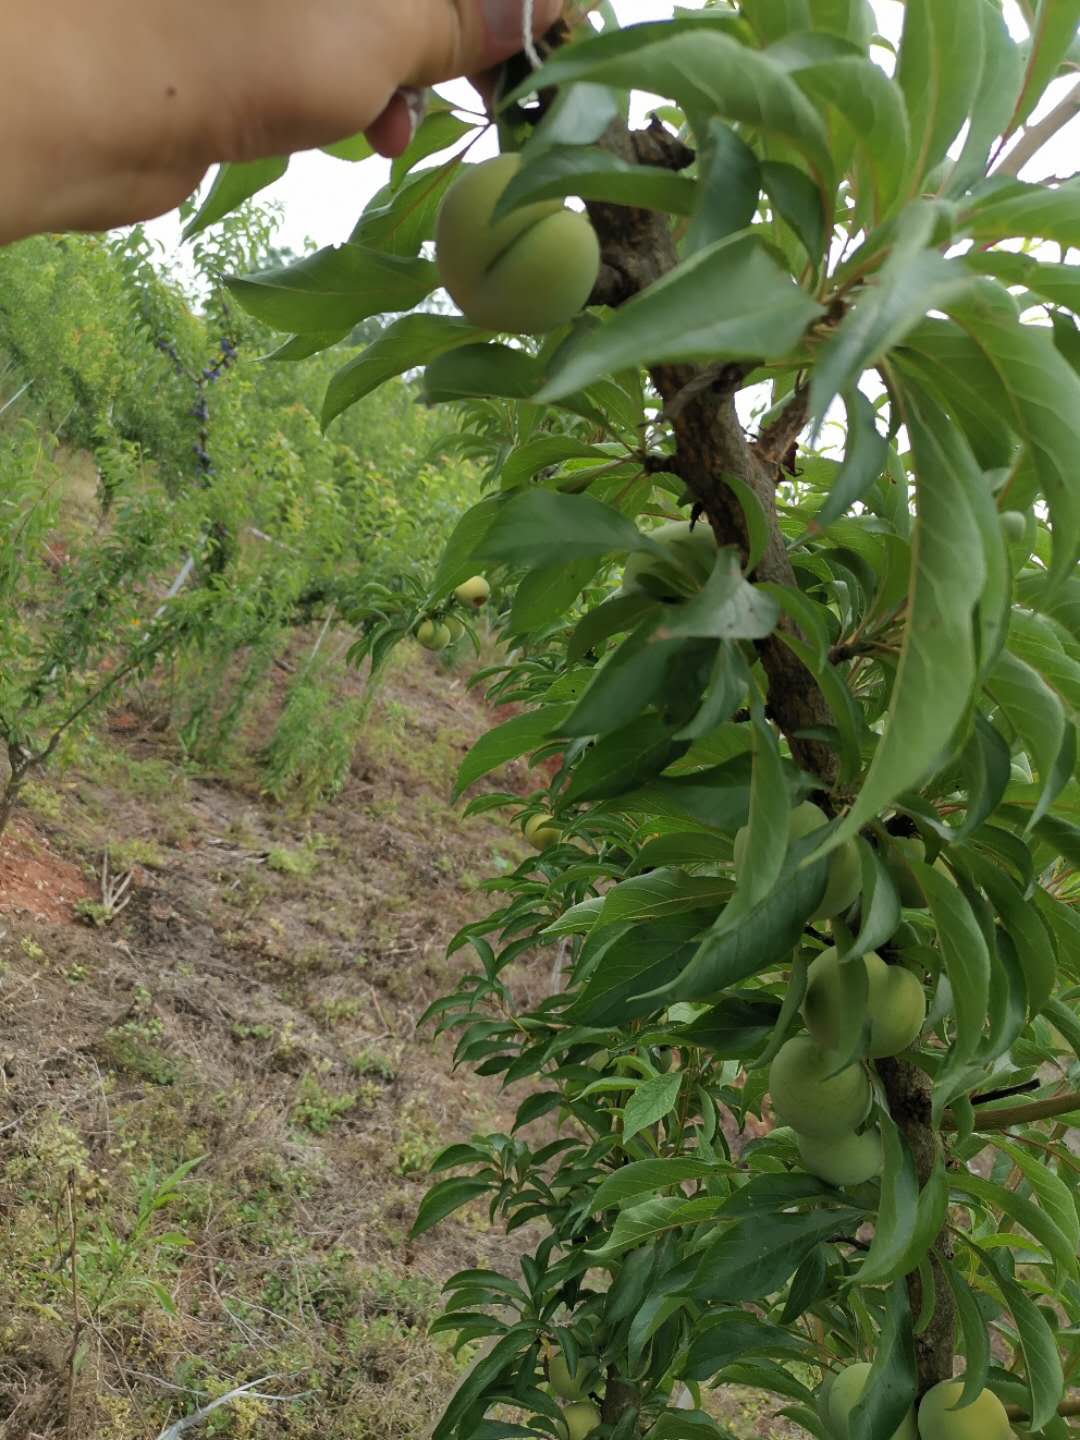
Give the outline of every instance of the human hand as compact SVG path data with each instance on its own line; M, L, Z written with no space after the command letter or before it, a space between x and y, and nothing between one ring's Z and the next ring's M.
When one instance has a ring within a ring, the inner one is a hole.
M40 230L102 229L154 216L172 208L196 188L209 166L220 161L245 161L322 145L364 130L382 154L403 150L412 132L407 93L451 78L481 74L522 48L525 0L284 0L189 0L182 6L157 0L51 0L49 6L22 6L7 16L0 60L0 242ZM561 0L534 0L534 33L541 34L559 16Z

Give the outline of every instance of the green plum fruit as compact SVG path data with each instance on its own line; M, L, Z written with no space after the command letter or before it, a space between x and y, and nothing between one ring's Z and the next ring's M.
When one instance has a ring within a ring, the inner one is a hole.
M810 920L816 921L837 916L851 907L861 890L861 867L858 850L854 842L849 840L835 850L829 855L825 893ZM811 802L803 802L792 811L789 821L789 840L794 841L805 837L828 823L828 819L820 808ZM734 843L734 860L737 873L742 868L749 836L747 826L736 832Z
M835 1186L849 1186L862 1184L878 1175L882 1167L882 1148L880 1135L875 1127L862 1133L853 1133L827 1140L799 1135L797 1141L801 1162L807 1172Z
M904 967L887 965L874 951L864 957L851 963L864 965L867 978L867 1013L870 1024L865 1053L873 1059L896 1055L913 1043L926 1020L926 996L918 977ZM842 963L835 946L821 953L810 966L803 1013L807 1028L820 1045L829 1049L840 1044L843 1022L843 990Z
M432 651L443 650L451 641L450 631L445 624L427 618L417 628L416 637L421 646Z
M599 1409L592 1401L582 1400L567 1405L562 1411L562 1422L566 1440L583 1440L600 1425L602 1417Z
M838 1138L855 1130L866 1117L872 1102L871 1085L861 1064L853 1063L839 1070L843 1058L823 1048L810 1035L798 1035L786 1041L772 1061L769 1072L769 1089L774 1110L783 1124L789 1125L801 1135L823 1140Z
M560 838L560 831L557 827L552 816L545 813L540 813L529 818L524 827L524 834L527 841L537 850L543 850L558 842Z
M579 1357L578 1366L572 1374L565 1357L560 1350L548 1362L548 1377L553 1392L564 1399L574 1401L582 1399L586 1395L587 1383L593 1371L584 1357Z
M902 905L907 908L927 909L927 900L910 867L911 863L924 863L926 854L925 845L919 837L890 837L888 852L884 856L886 867L896 888Z
M468 608L478 609L485 605L490 597L490 585L484 576L476 575L468 579L455 588L454 594L459 603Z
M600 251L596 234L587 216L565 208L559 199L523 205L493 223L495 207L520 165L520 156L509 153L465 169L446 194L439 211L436 228L436 259L442 282L468 321L481 328L504 332L543 333L569 322L586 305L599 273Z
M1013 1433L1004 1405L989 1389L983 1389L973 1403L959 1410L953 1409L963 1390L962 1380L946 1380L932 1387L923 1398L918 1411L918 1434L921 1440L1012 1440Z
M1027 530L1027 516L1025 512L1014 510L1007 510L999 513L999 521L1004 538L1009 545L1017 544L1024 540Z
M849 1417L864 1392L871 1367L870 1363L860 1362L847 1367L835 1376L829 1389L825 1409L829 1425L837 1440L849 1440ZM893 1433L889 1440L918 1440L914 1411L912 1409Z
M671 521L648 533L649 537L671 555L673 569L678 572L679 581L668 565L656 556L645 552L635 552L629 556L624 569L621 588L624 593L646 592L671 600L683 599L688 591L701 588L709 577L716 559L718 548L714 533L706 522Z

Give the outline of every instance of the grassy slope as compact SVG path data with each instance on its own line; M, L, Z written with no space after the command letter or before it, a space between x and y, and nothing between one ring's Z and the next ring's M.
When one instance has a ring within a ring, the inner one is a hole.
M31 891L80 865L87 888L107 844L117 865L136 863L132 902L110 926L35 920L21 906L59 917L71 911L9 884L0 935L0 1437L141 1437L238 1383L272 1374L269 1392L307 1397L280 1404L244 1401L220 1410L202 1435L388 1440L423 1433L459 1373L444 1345L423 1335L443 1278L457 1268L508 1261L510 1251L477 1208L412 1244L406 1238L429 1158L442 1144L501 1122L495 1089L448 1073L448 1051L414 1029L423 1007L445 987L447 938L486 905L476 881L521 856L520 842L495 820L461 821L447 799L456 760L489 720L460 677L410 648L376 704L343 793L308 824L267 803L237 780L191 773L137 708L117 713L68 771L31 791L32 814L5 846L14 871L33 860ZM138 1218L176 1165L200 1161L143 1225ZM79 1294L70 1289L73 1236Z

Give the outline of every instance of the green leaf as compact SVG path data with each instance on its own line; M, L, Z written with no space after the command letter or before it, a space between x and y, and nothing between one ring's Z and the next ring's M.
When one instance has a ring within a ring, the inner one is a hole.
M972 1403L986 1386L990 1357L990 1339L988 1325L976 1296L956 1265L941 1266L938 1273L944 1275L953 1293L963 1341L965 1365L963 1373L964 1387L959 1398L962 1404Z
M1034 1432L1040 1431L1053 1419L1064 1392L1064 1376L1055 1336L1042 1312L1021 1286L1009 1277L1004 1268L986 1251L978 1250L981 1262L991 1275L1015 1321L1025 1362L1026 1374L1031 1397L1029 1426Z
M777 1023L781 1006L771 998L735 993L723 998L680 1032L687 1042L724 1058L739 1059L757 1058Z
M396 188L386 185L371 197L349 237L351 242L379 251L402 256L417 256L424 242L434 238L438 211L443 197L458 173L456 165L448 165L438 169L421 171Z
M574 737L604 734L620 728L627 720L661 699L670 688L670 670L690 641L657 639L654 634L655 622L649 619L598 668L580 701L563 725L563 733Z
M960 299L954 300L946 307L983 351L997 374L1003 399L1008 405L1010 422L1029 447L1041 485L1049 504L1054 530L1054 554L1050 579L1059 583L1072 574L1080 541L1080 501L1075 494L1074 463L1080 440L1080 378L1055 347L1049 330L1021 323L1015 302L999 285L980 281Z
M752 710L753 766L748 824L745 836L745 848L740 857L736 846L738 870L735 896L725 910L720 924L730 929L740 916L759 904L771 894L781 874L788 846L790 814L790 805L782 760L776 735L765 719L759 703Z
M890 1287L886 1302L884 1321L875 1346L871 1367L861 1396L849 1416L848 1425L850 1440L875 1440L875 1437L902 1434L916 1397L917 1375L911 1311L905 1285L898 1279Z
M858 501L862 500L884 471L889 447L887 438L877 430L875 421L876 411L870 401L860 391L850 391L843 397L847 416L847 435L843 464L823 504L813 517L812 529L823 530Z
M772 633L779 617L779 608L774 599L744 579L738 550L728 547L720 551L709 578L700 592L666 616L656 635L660 640L673 637L708 638L727 640L763 639Z
M1004 652L986 682L986 687L1019 735L1035 764L1040 784L1040 794L1026 828L1030 831L1045 814L1069 777L1057 773L1057 762L1066 739L1067 723L1060 700L1037 672L1009 652Z
M477 550L477 559L535 569L582 558L601 558L609 554L639 551L657 551L657 547L617 510L587 495L571 496L536 488L512 494Z
M328 386L322 414L323 428L344 411L389 379L411 369L418 368L446 351L482 338L485 334L458 317L414 312L395 321L374 341L332 377Z
M859 906L860 928L850 947L845 952L845 960L849 961L877 950L893 936L901 920L900 899L890 873L878 854L861 836L857 841L861 865L861 886Z
M714 25L683 25L660 22L636 26L588 39L558 52L528 83L528 88L564 85L583 80L669 96L685 109L746 123L767 134L783 137L804 153L822 177L831 172L828 136L820 116L779 64L767 54L738 43Z
M702 1252L697 1272L687 1291L696 1299L730 1303L761 1299L780 1290L815 1245L846 1231L847 1227L861 1223L861 1211L839 1210L786 1213L752 1214L732 1225Z
M724 923L723 913L713 929L704 936L691 961L665 992L666 1002L703 1000L724 990L741 980L765 971L788 960L824 893L827 867L822 861L800 868L789 869L772 893L742 916L733 929Z
M532 398L542 382L542 368L539 360L525 351L502 344L468 344L435 358L425 369L423 384L424 398L430 405L463 399L497 397L519 400Z
M983 31L983 66L979 89L972 106L968 134L949 178L945 194L958 196L983 177L996 140L1006 129L1021 85L1023 65L1020 48L1012 38L1004 18L997 6L983 3L978 11Z
M815 268L820 265L825 245L826 223L820 190L801 169L782 162L770 161L761 166L762 181L774 213L790 227L802 244Z
M510 631L517 635L526 634L543 628L563 616L596 573L601 562L587 558L568 563L563 562L532 570L523 578L516 591L510 618Z
M454 1177L438 1183L429 1190L422 1201L410 1233L415 1238L432 1228L447 1216L476 1198L491 1191L492 1185L491 1180L463 1177Z
M391 167L391 189L397 189L410 171L424 159L448 148L476 130L475 125L461 119L451 111L437 109L427 113L406 149L393 160Z
M884 1156L884 1166L880 1183L881 1192L871 1247L855 1277L859 1285L875 1285L902 1277L910 1267L907 1263L916 1231L919 1188L913 1157L902 1134L890 1116L881 1113L879 1120Z
M1013 1163L1022 1173L1037 1198L1040 1206L1062 1233L1072 1253L1080 1252L1080 1222L1073 1192L1050 1167L1047 1159L1042 1155L1035 1157L1021 1145L1016 1144L996 1133L990 1137L992 1145L1009 1156Z
M912 133L912 168L915 187L943 157L967 121L982 77L984 50L984 30L979 12L985 0L952 0L945 6L934 0L907 0L896 76L905 97Z
M809 396L810 414L820 421L835 395L855 387L861 374L899 343L931 308L941 308L972 282L961 262L946 260L932 244L936 213L933 201L918 201L907 207L897 225L889 256L874 277L874 284L860 290L854 304L821 350L811 378Z
M968 901L948 876L930 866L913 862L911 868L928 901L937 931L945 968L952 988L956 1027L951 1056L959 1060L970 1059L978 1049L988 1012L990 989L990 954L982 931Z
M640 1246L667 1232L713 1219L724 1202L721 1198L709 1196L696 1197L689 1200L681 1196L658 1198L624 1209L616 1220L610 1236L601 1247L588 1249L589 1256L597 1263L606 1263L626 1249Z
M474 555L483 538L499 514L505 502L504 495L488 496L467 511L458 522L445 547L427 603L433 604L442 599L457 585L469 578L475 572Z
M454 796L458 796L478 779L510 761L540 746L562 722L572 709L568 704L544 707L516 716L488 731L473 745L461 763L455 783Z
M493 216L495 222L520 206L543 200L577 196L581 199L662 211L684 216L692 214L697 200L697 186L693 180L659 166L637 165L599 148L571 144L547 148L523 165L501 196Z
M659 1004L647 992L674 979L696 949L696 937L707 922L698 911L645 925L638 925L617 939L604 953L580 996L567 1013L572 1022L599 1027L615 1024L622 1025L633 1019L656 1012Z
M690 875L681 870L664 867L645 875L635 876L607 890L604 900L602 918L603 924L660 919L692 910L702 911L724 902L732 892L732 881L726 876Z
M624 1109L622 1138L625 1145L635 1135L657 1123L674 1109L682 1082L682 1072L677 1070L646 1081L631 1095Z
M1044 95L1047 85L1057 75L1059 68L1076 41L1080 15L1080 0L1039 0L1037 13L1030 37L1022 91L1008 129L1008 134L1023 124Z
M698 153L697 207L683 242L682 254L691 255L748 227L754 218L762 183L761 167L753 150L726 124L714 116L709 119L701 137Z
M1018 237L1040 238L1066 246L1080 245L1080 182L1072 179L1053 189L1041 185L1018 182L992 190L968 211L967 226L972 238L981 241L994 241Z
M569 459L592 459L601 464L610 463L615 456L608 450L585 442L573 436L546 434L523 445L517 446L504 462L500 475L502 489L513 489L538 473Z
M274 183L286 173L289 162L288 157L274 157L243 163L225 163L220 166L210 189L196 214L187 224L182 235L182 241L188 241L235 210L248 199Z
M833 845L849 838L904 790L915 787L940 764L971 699L976 670L972 616L982 591L985 570L981 543L967 494L966 472L975 467L971 452L940 410L920 394L905 389L906 412L917 469L918 515L915 527L910 612L890 702L887 726L852 810L831 837Z
M704 1317L695 1327L691 1344L682 1371L683 1379L690 1381L710 1380L729 1364L745 1355L759 1354L805 1358L807 1345L794 1334L776 1325L766 1323L746 1312L733 1309Z
M432 1433L431 1440L450 1440L458 1431L459 1424L474 1408L487 1390L495 1384L512 1365L514 1360L535 1341L535 1325L523 1323L512 1327L486 1354L482 1354L473 1368L457 1390Z
M350 137L321 147L322 151L331 157L350 163L357 163L369 158L374 154L373 150L364 133L362 132Z
M667 1159L638 1161L625 1165L605 1178L593 1193L590 1203L590 1213L595 1214L611 1207L622 1207L626 1202L643 1194L656 1194L660 1191L693 1180L715 1179L724 1174L724 1168L716 1164L687 1157L674 1157Z
M368 317L389 311L411 310L439 284L436 267L427 260L388 255L353 244L325 248L291 265L225 281L236 301L259 321L275 329L302 333L327 330L342 325L351 326Z
M965 1171L950 1175L950 1184L953 1190L982 1202L991 1213L1003 1212L1020 1225L1043 1246L1052 1258L1061 1283L1067 1277L1075 1280L1080 1271L1075 1250L1068 1237L1049 1214L1015 1191Z
M615 312L609 323L575 333L553 358L546 383L536 398L541 402L559 400L615 370L634 365L783 356L797 346L809 325L823 313L821 306L797 286L760 243L752 237L738 236L720 240L690 257ZM709 294L709 305L701 305L702 294Z

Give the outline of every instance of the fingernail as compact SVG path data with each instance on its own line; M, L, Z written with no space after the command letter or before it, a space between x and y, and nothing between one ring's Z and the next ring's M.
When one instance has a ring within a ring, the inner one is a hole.
M488 32L490 43L506 53L513 53L521 48L528 0L483 0L483 13Z
M399 92L405 102L408 111L410 130L410 139L415 136L425 116L427 99L426 89L414 87L401 87Z

